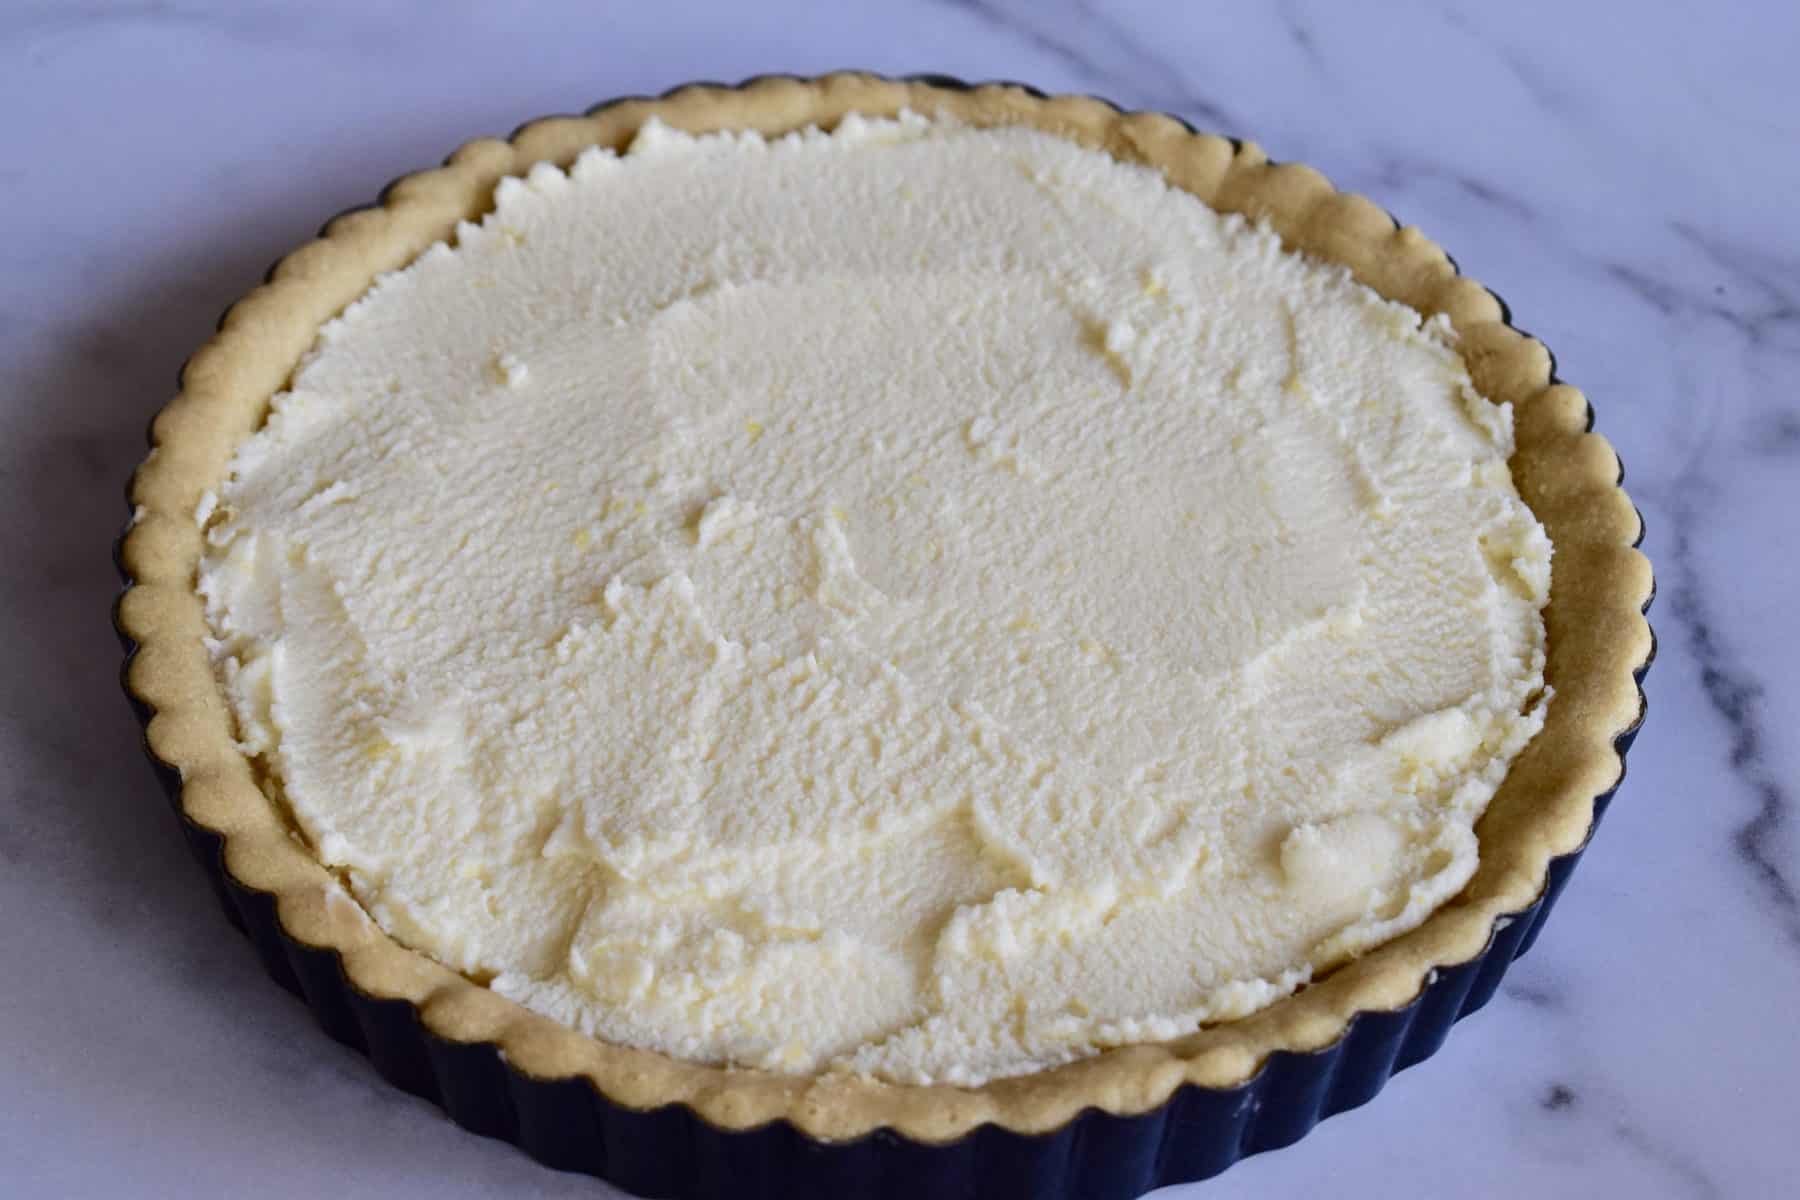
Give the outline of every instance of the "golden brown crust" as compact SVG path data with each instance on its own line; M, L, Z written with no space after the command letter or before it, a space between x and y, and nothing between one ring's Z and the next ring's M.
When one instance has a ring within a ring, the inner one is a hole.
M153 423L153 450L132 482L139 515L122 544L121 561L134 583L119 603L119 628L139 644L126 685L155 712L145 731L151 751L181 772L181 808L191 820L223 836L226 871L246 887L275 895L282 927L299 942L340 952L348 979L367 994L412 1001L429 1031L458 1042L493 1041L516 1068L543 1078L586 1076L613 1102L640 1108L684 1102L719 1127L744 1128L783 1118L817 1139L845 1139L885 1126L922 1141L947 1141L986 1121L1025 1133L1057 1128L1087 1106L1128 1114L1157 1106L1184 1081L1223 1088L1244 1082L1275 1049L1312 1050L1339 1038L1353 1013L1396 1009L1416 997L1430 971L1480 954L1500 918L1535 901L1552 858L1580 847L1592 824L1595 798L1614 785L1623 768L1613 740L1639 717L1634 671L1649 657L1652 636L1642 613L1652 588L1649 564L1633 547L1640 528L1610 445L1590 431L1586 399L1553 379L1546 348L1505 325L1502 306L1423 235L1301 165L1272 165L1257 146L1194 133L1167 115L1121 112L1092 97L1041 97L1011 84L962 89L842 73L813 80L761 79L737 88L693 85L656 100L627 100L583 117L554 117L523 126L510 141L481 140L460 148L443 167L398 180L378 207L339 217L233 308L217 333L188 363L181 391ZM1548 624L1548 679L1557 691L1544 728L1518 759L1479 827L1483 861L1465 891L1419 927L1260 1013L1168 1043L1120 1048L1065 1067L973 1088L900 1086L836 1074L807 1078L706 1066L583 1037L398 944L367 919L291 831L233 743L230 714L201 642L203 615L193 584L202 542L193 516L202 493L220 483L234 448L256 428L321 324L363 293L377 273L397 268L489 206L496 181L546 159L565 165L591 144L622 148L650 114L690 132L750 127L772 135L812 123L829 127L849 111L885 116L905 107L978 125L1027 124L1156 168L1212 207L1267 219L1290 247L1341 263L1382 295L1452 320L1474 381L1488 397L1515 405L1519 448L1511 464L1521 493L1550 532L1556 557Z

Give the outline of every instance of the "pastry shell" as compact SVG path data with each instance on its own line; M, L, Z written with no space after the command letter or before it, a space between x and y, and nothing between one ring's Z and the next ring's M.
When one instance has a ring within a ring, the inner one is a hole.
M1433 1053L1454 1019L1486 1003L1511 959L1528 948L1624 774L1624 753L1643 716L1641 680L1655 649L1645 614L1654 590L1639 515L1621 487L1622 469L1581 392L1557 380L1550 351L1511 325L1506 307L1418 231L1303 165L1272 163L1256 144L1199 133L1169 115L1123 111L1090 96L1047 96L1023 85L841 73L813 79L762 77L735 87L699 84L528 123L507 140L472 141L441 166L394 181L375 206L339 215L224 315L217 333L183 368L179 393L152 422L150 452L129 485L133 517L117 548L125 583L114 618L128 651L123 681L144 724L144 743L229 916L248 933L276 978L304 997L333 1036L365 1050L391 1082L439 1102L460 1124L513 1141L552 1165L592 1172L649 1195L784 1194L812 1187L909 1195L934 1182L987 1194L1130 1194L1219 1171L1243 1154L1294 1141L1322 1116L1369 1100L1392 1071ZM1268 221L1290 248L1347 266L1361 282L1428 315L1447 313L1477 388L1516 410L1516 484L1555 545L1546 675L1556 694L1543 729L1518 758L1479 826L1481 866L1465 889L1424 923L1262 1011L1170 1042L1117 1048L1064 1067L975 1087L903 1086L834 1072L811 1078L705 1065L590 1038L534 1013L393 940L369 919L296 834L234 743L231 713L201 641L207 630L193 581L202 546L194 512L327 321L366 291L377 274L399 268L490 206L496 182L544 160L567 165L587 146L624 147L649 116L686 130L828 128L848 112L888 116L903 108L978 125L1025 124L1151 167L1213 207Z

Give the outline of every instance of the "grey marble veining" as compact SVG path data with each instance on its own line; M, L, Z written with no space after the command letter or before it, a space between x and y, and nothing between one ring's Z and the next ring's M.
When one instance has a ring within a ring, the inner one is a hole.
M1792 610L1800 575L1800 241L1792 211L1800 186L1800 17L1788 3L1720 3L1703 20L1676 6L1554 3L1385 5L927 0L903 4L635 5L167 3L12 3L0 9L0 196L11 219L0 246L0 609L8 635L0 688L0 1164L3 1195L239 1195L526 1196L609 1194L458 1130L318 1033L215 912L137 755L105 613L114 587L108 553L145 424L225 305L326 218L476 134L504 132L525 118L685 80L851 66L1017 79L1163 110L1311 164L1427 230L1557 352L1561 375L1586 390L1627 465L1659 579L1659 660L1629 780L1548 931L1489 1007L1366 1108L1330 1120L1294 1148L1248 1161L1192 1195L1505 1196L1775 1197L1793 1194L1800 1163L1790 1100L1800 1065L1800 677Z

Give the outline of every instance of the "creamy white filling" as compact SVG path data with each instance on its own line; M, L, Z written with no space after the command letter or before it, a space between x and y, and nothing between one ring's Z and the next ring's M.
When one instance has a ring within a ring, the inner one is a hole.
M1508 476L1512 414L1475 394L1448 331L1136 168L1036 131L962 129L909 116L787 136L687 136L651 124L624 157L599 152L501 184L493 214L391 275L331 324L200 514L208 546L198 579L243 742L316 850L385 929L531 1007L601 1037L710 1061L963 1082L1014 1074L1255 1011L1330 966L1415 925L1468 880L1478 857L1472 827L1518 751L1540 726L1549 543Z

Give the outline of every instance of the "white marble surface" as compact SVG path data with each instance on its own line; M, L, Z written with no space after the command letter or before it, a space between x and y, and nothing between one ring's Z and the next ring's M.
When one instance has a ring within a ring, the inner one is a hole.
M610 1194L458 1130L319 1033L213 910L137 753L106 615L114 584L107 554L144 424L221 308L329 215L475 134L506 131L523 118L687 80L851 66L1019 78L1173 111L1316 165L1434 234L1558 351L1564 376L1587 389L1628 465L1661 584L1651 715L1623 794L1546 935L1487 1011L1457 1029L1445 1050L1366 1107L1204 1186L1207 1196L1336 1195L1762 1197L1794 1194L1800 1161L1794 1129L1800 982L1800 660L1789 610L1800 581L1800 229L1791 214L1800 183L1800 11L1785 2L1714 6L1461 3L1442 11L1406 6L993 3L626 5L11 3L0 9L0 188L10 220L0 244L0 601L6 644L0 699L0 1192L8 1195L541 1196Z

